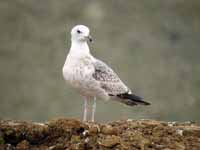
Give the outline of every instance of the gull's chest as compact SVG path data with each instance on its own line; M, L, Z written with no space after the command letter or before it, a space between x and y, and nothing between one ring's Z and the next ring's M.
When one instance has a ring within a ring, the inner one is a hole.
M63 75L66 81L68 81L72 86L77 87L82 86L84 84L94 71L93 67L92 66L89 58L87 57L81 57L83 58L73 59L67 59L67 60L63 68Z

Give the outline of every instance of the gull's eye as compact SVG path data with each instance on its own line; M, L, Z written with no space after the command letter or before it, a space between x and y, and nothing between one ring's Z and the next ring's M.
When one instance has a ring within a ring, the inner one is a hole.
M79 30L77 30L77 32L78 34L83 33Z

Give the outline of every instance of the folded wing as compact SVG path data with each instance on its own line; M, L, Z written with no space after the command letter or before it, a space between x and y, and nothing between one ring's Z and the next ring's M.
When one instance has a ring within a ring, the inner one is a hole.
M107 94L111 97L112 97L121 102L131 106L139 104L145 105L149 105L149 103L142 100L142 98L131 93L131 90L123 83L115 72L108 66L103 62L97 59L96 58L93 64L94 68L94 72L92 75L95 80L98 81L102 89L104 89Z

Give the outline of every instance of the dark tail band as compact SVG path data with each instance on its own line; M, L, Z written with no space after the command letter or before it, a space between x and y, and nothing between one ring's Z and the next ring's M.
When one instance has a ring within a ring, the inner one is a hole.
M133 94L124 93L122 94L118 94L117 97L121 99L121 102L125 103L125 104L133 106L134 105L150 105L150 103L143 101L143 98L135 95Z

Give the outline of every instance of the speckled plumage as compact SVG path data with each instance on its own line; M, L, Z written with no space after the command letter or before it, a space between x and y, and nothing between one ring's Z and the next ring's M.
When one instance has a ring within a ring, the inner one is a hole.
M95 80L98 81L102 89L103 89L110 95L116 95L120 93L125 93L129 91L128 87L123 83L115 72L107 65L103 62L97 59L96 59L94 63L93 62L94 68L95 70L93 74L92 74Z
M65 63L63 67L63 73L64 79L82 95L85 99L84 120L85 122L87 119L87 100L93 98L94 98L94 101L92 117L92 121L94 121L94 114L96 107L96 97L105 100L114 99L131 106L139 104L147 105L150 103L145 102L139 97L132 94L130 89L123 83L115 72L107 65L103 62L97 59L91 55L87 42L87 40L91 41L91 38L89 34L89 29L85 26L81 25L77 25L72 29L71 34L71 47L66 59Z

